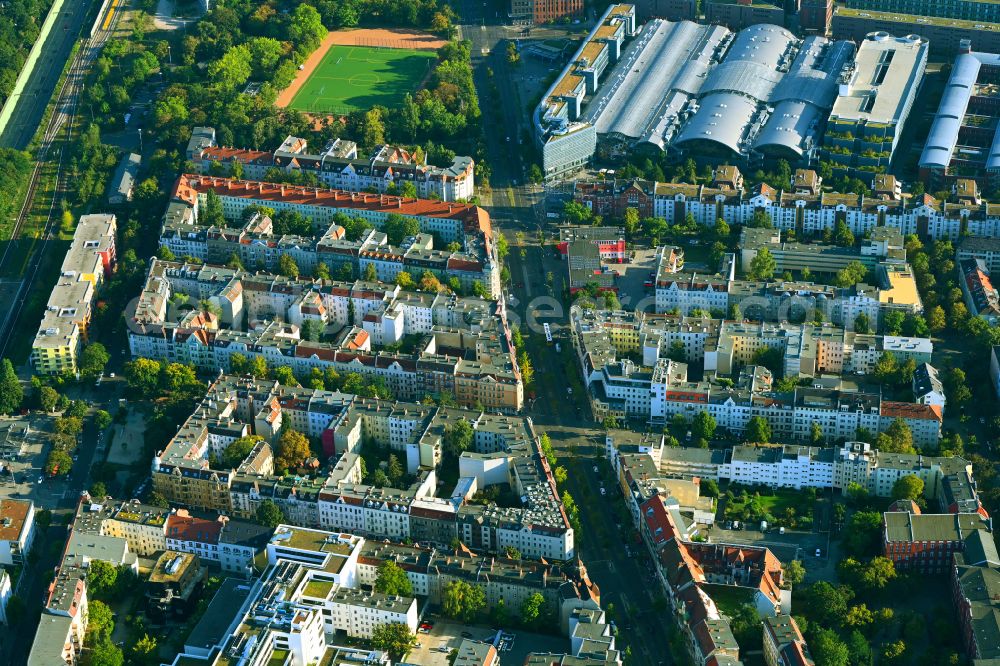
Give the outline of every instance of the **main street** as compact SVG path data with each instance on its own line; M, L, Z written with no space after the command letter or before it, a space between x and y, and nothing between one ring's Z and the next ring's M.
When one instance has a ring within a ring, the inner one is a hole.
M602 432L588 424L590 417L567 338L562 335L559 354L550 346L533 350L537 398L528 412L540 432L549 433L560 462L569 472L567 488L580 507L581 527L579 552L593 580L600 586L602 606L614 605L617 625L623 629L635 664L669 664L667 611L646 561L625 551L623 536L630 530L627 520L623 521L624 500L615 496L606 463L596 464L604 443ZM541 321L565 326L569 314L560 299L564 291L563 266L550 251L535 244L536 231L545 230L544 190L525 184L528 165L523 161L520 140L530 134L530 116L505 58L504 40L519 35L521 29L490 24L477 0L464 1L462 37L472 42L474 74L480 99L492 174L492 201L488 207L496 232L506 234L512 248L507 263L512 276L513 312L520 321L523 334L536 345ZM530 327L525 319L527 310L537 308L553 314ZM531 244L521 249L515 241L515 231ZM492 83L497 89L498 99L491 98ZM611 496L599 494L602 486ZM552 285L545 279L552 272Z

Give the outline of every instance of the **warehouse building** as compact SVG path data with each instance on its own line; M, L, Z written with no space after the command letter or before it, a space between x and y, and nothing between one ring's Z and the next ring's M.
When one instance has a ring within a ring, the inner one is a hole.
M993 181L1000 173L1000 132L998 128L1000 88L997 84L1000 73L1000 55L990 53L964 52L956 58L919 162L921 178L939 182L949 180L957 173L964 178L984 177Z

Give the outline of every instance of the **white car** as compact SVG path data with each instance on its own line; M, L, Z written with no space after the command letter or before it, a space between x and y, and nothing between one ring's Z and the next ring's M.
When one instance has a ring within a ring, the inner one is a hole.
M607 495L606 494L606 490L602 485L600 488L600 494L603 496Z
M598 466L596 465L593 466L593 471L594 473L598 473L599 471Z

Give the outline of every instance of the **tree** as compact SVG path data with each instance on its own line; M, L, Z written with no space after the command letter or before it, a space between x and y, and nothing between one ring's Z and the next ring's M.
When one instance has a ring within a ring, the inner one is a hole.
M912 433L908 425L900 418L895 418L885 432L879 434L875 439L875 447L882 451L896 453L915 453L916 451L913 445Z
M108 599L114 590L118 579L118 569L110 563L102 560L92 560L87 571L87 585L89 594L95 598L104 599Z
M387 475L391 483L396 484L403 478L405 472L404 471L398 457L394 454L390 454L387 466Z
M551 467L556 465L556 457L554 448L551 443L551 439L547 433L543 433L539 438L539 442L542 453Z
M873 511L858 511L853 514L844 530L844 545L848 553L858 556L866 556L875 554L878 550L882 529L883 518L881 513Z
M65 476L71 471L73 464L72 458L65 450L57 449L53 449L49 454L46 461L45 470L45 474L51 476Z
M110 359L110 357L104 345L98 342L92 342L84 347L80 356L79 366L81 375L87 378L96 378L99 374L103 372Z
M158 655L158 644L156 638L144 633L143 637L134 644L131 651L132 662L144 666L154 666L160 662Z
M731 234L731 229L727 222L722 218L717 218L714 226L713 233L715 240L724 244L728 239Z
M836 587L825 581L819 581L808 587L805 593L808 603L808 607L812 609L816 620L825 625L837 625L847 610L847 605L853 595L848 588Z
M275 504L273 500L265 499L259 504L255 514L256 520L258 523L266 527L275 527L285 521L285 517L281 509Z
M103 430L110 426L113 420L111 414L105 410L101 409L96 411L94 418L94 424L99 430Z
M273 377L279 384L287 386L296 387L300 386L300 385L292 370L289 366L281 366L274 369L273 373Z
M859 630L855 629L848 637L846 643L850 657L850 663L859 666L870 666L872 658L871 648L867 639Z
M242 463L257 444L258 442L263 441L262 437L254 435L248 435L237 439L233 441L224 449L220 462L224 469L235 469Z
M707 497L717 498L719 497L720 491L717 482L713 479L705 478L701 480L700 487L700 494Z
M395 281L400 288L404 290L413 290L416 285L410 273L405 271L402 271L397 274Z
M815 631L809 641L810 651L818 666L848 666L850 656L846 645L833 630L821 628Z
M288 429L283 432L278 440L277 453L275 460L276 468L282 469L295 468L301 465L304 460L310 456L309 442L306 436L296 430Z
M924 489L924 482L920 477L911 474L899 478L894 484L892 490L892 497L896 500L906 499L916 501L923 497Z
M847 225L843 220L838 220L836 223L833 235L835 244L844 247L849 247L853 246L855 242L855 238L849 227Z
M752 228L773 228L773 222L771 216L766 211L761 208L757 208L754 213L748 226Z
M818 422L813 421L810 428L810 440L813 445L818 445L822 443L823 437L823 433L822 428Z
M455 580L449 582L444 588L442 598L442 609L445 615L452 619L468 623L472 622L477 615L486 605L485 592L481 586L469 584L463 580Z
M905 318L904 313L898 310L891 310L883 316L883 329L885 334L890 335L898 335L901 333L903 324Z
M839 287L846 288L858 284L866 279L868 270L860 261L855 260L848 263L844 268L837 272L834 282Z
M939 333L944 330L947 324L944 309L939 305L935 305L928 310L927 317L927 322L929 330L933 333Z
M540 622L545 619L545 599L540 592L535 592L525 598L521 605L520 614L521 621L524 626L532 628L537 628Z
M632 207L628 207L625 212L624 219L624 227L626 235L630 237L638 231L640 223L640 218L638 209Z
M854 321L854 328L856 333L867 334L871 332L871 326L870 319L866 313L862 312L857 315Z
M745 434L747 442L756 443L766 443L771 441L772 435L770 424L762 416L756 415L748 420Z
M702 410L696 414L692 422L692 434L696 439L709 441L713 438L717 427L716 419L706 411Z
M377 570L377 575L374 587L377 592L388 595L397 595L407 597L413 597L413 591L412 584L404 570L391 560L386 560L381 563Z
M163 508L169 508L169 501L160 493L156 491L152 491L149 495L146 503L152 506Z
M845 558L838 564L838 572L841 579L848 582L852 587L866 591L879 590L884 589L887 584L896 578L896 573L893 561L885 557L877 556L867 563L863 563L852 557Z
M109 635L103 635L89 647L89 652L84 652L84 657L80 662L85 666L123 666L124 662L124 656L122 650L112 642Z
M138 395L153 395L158 387L161 365L158 361L145 358L139 358L125 364L124 372L129 388L134 390Z
M390 245L398 246L408 237L417 235L420 231L419 221L415 218L392 213L387 216L383 224L382 230L386 235Z
M751 260L748 275L749 280L766 280L772 278L777 268L777 263L775 258L768 248L762 246Z
M901 640L897 640L897 641L886 644L883 649L882 655L885 660L889 662L893 662L902 658L906 652L906 644Z
M0 414L10 415L19 410L23 399L23 390L10 360L5 358L0 365Z
M56 409L60 396L56 390L49 386L43 386L38 390L39 404L41 409L45 412L52 412Z
M562 466L556 466L553 471L553 472L557 485L561 487L564 483L565 484L568 478L568 472L566 468Z
M374 263L368 263L362 275L362 280L369 282L377 282L378 280L377 271Z
M805 574L805 570L800 560L791 560L785 567L783 580L789 586L794 586L799 584L804 580Z
M972 394L969 388L966 373L960 368L954 367L949 369L944 376L943 381L949 403L959 406L963 406L972 398Z
M443 440L444 450L447 454L455 458L459 457L461 453L469 449L473 442L474 433L469 423L463 419L456 422L446 427Z
M373 647L388 653L394 662L400 662L415 647L417 642L416 637L405 623L394 622L380 625L374 629L371 640Z
M292 256L286 253L282 253L279 258L277 268L280 275L292 278L297 278L300 273L297 264Z
M108 495L106 487L104 483L100 481L96 481L91 484L89 491L89 493L92 497L99 498L103 498Z

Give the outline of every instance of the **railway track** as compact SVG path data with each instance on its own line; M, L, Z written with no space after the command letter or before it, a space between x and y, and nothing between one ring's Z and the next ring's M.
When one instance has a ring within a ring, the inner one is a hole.
M56 175L53 193L41 235L30 247L27 261L17 293L6 318L0 326L0 357L4 356L24 306L29 288L36 280L46 243L53 239L53 228L59 224L58 216L54 216L58 194L65 191L65 176L63 165L66 148L70 141L73 125L86 75L91 65L114 32L120 15L114 2L110 4L107 15L97 17L100 26L93 36L85 40L74 58L69 70L57 93L52 115L49 119L39 145L34 166L24 202L19 212L9 241L0 259L0 274L2 274L10 257L20 258L23 253L19 250L12 255L11 251L21 238L23 229L33 210L38 189L45 167L55 161ZM58 142L58 154L50 160L50 155L64 126L68 127L66 137Z

